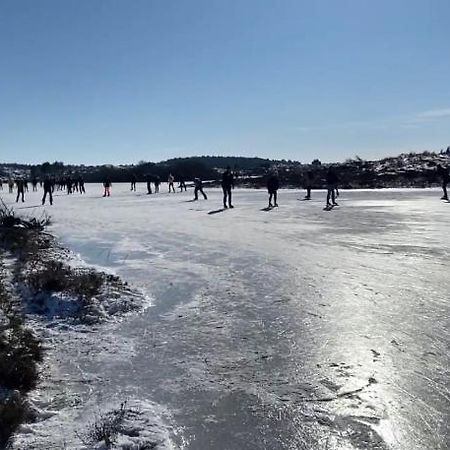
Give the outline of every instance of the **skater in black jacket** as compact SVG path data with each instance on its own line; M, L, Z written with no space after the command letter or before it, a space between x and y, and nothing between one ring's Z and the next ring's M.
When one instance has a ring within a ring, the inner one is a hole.
M332 167L329 167L326 177L327 191L327 202L326 207L328 208L334 206L339 206L336 201L336 192L338 192L338 186L339 179L335 171Z
M223 173L222 178L223 200L223 205L226 210L227 207L232 208L233 208L232 201L232 188L234 188L234 176L232 172L231 173L231 168L228 166L225 172Z
M269 195L269 208L274 207L278 207L277 198L277 192L279 188L279 180L278 176L276 172L273 172L269 177L267 181L267 187ZM274 201L273 205L272 203L272 198Z
M53 198L52 194L53 188L53 184L51 180L47 175L44 180L43 185L44 192L42 200L42 205L44 205L46 200L47 194L49 195L49 199L50 205L53 205Z

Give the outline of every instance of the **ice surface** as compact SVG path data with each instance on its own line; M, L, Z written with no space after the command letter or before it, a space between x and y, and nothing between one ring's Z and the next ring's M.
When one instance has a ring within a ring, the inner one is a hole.
M324 212L324 192L313 191L313 201L302 201L303 191L279 191L279 208L261 212L268 201L266 191L234 190L235 209L207 215L222 206L220 190L207 189L208 201L189 202L193 193L146 195L143 184L133 194L127 185L114 185L112 198L101 198L101 186L87 185L87 197L56 195L54 207L44 207L54 220L50 230L88 263L111 270L153 299L153 305L141 314L82 333L47 329L51 346L47 360L47 376L37 393L43 410L55 411L55 415L28 428L41 445L50 435L55 449L64 437L67 448L79 448L74 433L101 408L131 398L148 406L161 445L198 449L447 449L450 436L449 273L450 240L449 233L450 204L441 202L438 190L341 191L340 207ZM21 213L40 214L39 195L30 193Z

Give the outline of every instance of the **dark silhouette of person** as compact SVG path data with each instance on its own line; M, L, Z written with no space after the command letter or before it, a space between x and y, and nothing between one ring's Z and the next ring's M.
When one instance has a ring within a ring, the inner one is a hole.
M104 182L103 181L104 191L103 197L109 197L111 194L111 188L112 184L110 178L106 178Z
M184 179L185 178L181 176L177 178L179 183L180 192L183 192L183 189L186 193L187 189L186 184Z
M36 177L35 176L32 180L32 188L33 192L36 192L37 190L38 181Z
M174 183L175 179L171 172L170 174L169 172L168 181L168 183L169 193L173 191L174 194L175 192Z
M306 190L306 194L304 198L307 200L310 200L311 198L311 193L313 181L313 172L308 170L304 176L304 178L303 183Z
M441 177L442 181L442 185L443 195L440 200L448 200L447 186L450 180L449 170L441 165L438 165L437 168L438 175Z
M23 182L24 182L24 190L27 192L29 192L28 180L25 179Z
M13 193L14 187L14 181L11 179L9 179L8 182L9 193Z
M159 189L161 182L161 180L159 176L157 174L154 178L155 192L155 193L159 193Z
M278 207L277 198L277 192L279 188L279 180L278 176L276 172L273 172L269 177L267 181L267 187L269 195L269 207ZM273 205L272 203L272 198L274 201Z
M16 203L19 202L19 199L21 196L22 202L24 202L24 198L25 184L24 180L20 179L17 179L16 182L17 192Z
M232 201L232 188L234 188L234 176L231 170L230 166L228 166L222 176L222 183L221 183L223 191L223 203L225 210L227 207L232 208L233 208ZM228 202L228 207L227 205Z
M195 178L194 179L194 187L195 185L194 194L194 200L197 201L198 199L198 193L200 192L203 196L205 200L207 200L207 196L203 190L203 184L201 179L197 177Z
M47 176L46 176L43 184L44 192L42 200L42 205L44 205L46 200L47 194L49 195L49 199L50 205L53 205L53 195L52 197L53 185L52 180Z
M3 190L3 181L4 180L0 179L0 190Z
M338 177L333 167L329 167L328 171L326 175L327 193L327 202L326 206L328 207L335 206L339 206L336 202L336 197L337 185L339 181Z
M132 174L131 179L131 189L129 190L133 191L137 191L136 190L137 177L136 174Z
M77 182L78 181L79 190L80 194L84 194L86 193L85 188L85 183L82 175L79 175Z
M66 182L67 194L72 194L73 192L73 181L71 177L69 176L68 176L65 181Z

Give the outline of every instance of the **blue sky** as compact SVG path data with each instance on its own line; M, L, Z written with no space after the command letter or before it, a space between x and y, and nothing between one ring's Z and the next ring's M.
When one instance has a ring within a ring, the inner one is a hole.
M129 163L181 156L208 154L255 156L292 159L308 162L317 157L324 161L336 161L357 155L367 158L375 158L404 151L437 150L450 144L450 1L446 0L240 0L0 0L0 161L36 162L60 160L71 163Z

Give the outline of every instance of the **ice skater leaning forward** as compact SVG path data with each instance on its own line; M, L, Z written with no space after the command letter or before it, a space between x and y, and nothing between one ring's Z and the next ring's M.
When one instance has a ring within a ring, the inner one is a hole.
M197 177L198 178L194 178L194 183L195 187L194 192L194 201L197 201L198 199L198 193L200 192L203 196L205 200L207 200L207 196L203 190L203 184L201 179Z
M223 202L224 209L231 208L235 208L232 204L232 190L234 187L234 176L229 165L224 173L223 172L222 178Z
M332 167L329 167L326 177L327 190L327 194L326 207L330 208L334 206L339 206L336 200L336 195L339 195L337 186L339 181L338 177L335 171Z

